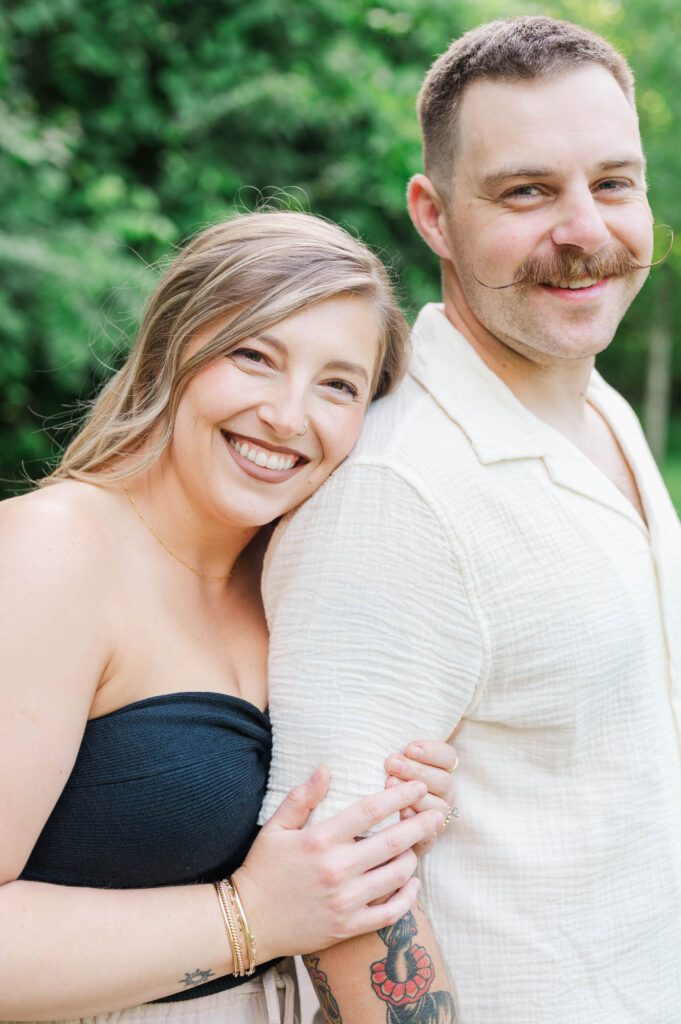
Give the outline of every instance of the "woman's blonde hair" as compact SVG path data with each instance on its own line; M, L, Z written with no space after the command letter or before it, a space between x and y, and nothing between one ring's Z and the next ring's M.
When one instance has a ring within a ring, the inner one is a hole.
M239 345L244 338L260 334L279 322L313 304L332 297L346 295L365 297L374 307L380 328L380 349L372 399L386 394L404 374L408 351L408 330L383 264L367 247L336 225L309 214L279 211L242 214L201 232L182 251L162 277L150 301L137 338L122 368L109 380L91 406L84 425L66 449L56 470L43 480L42 484L70 478L91 482L126 480L147 468L161 455L171 438L179 399L188 382L206 365ZM185 358L186 345L205 325L231 312L235 315L214 337L189 358Z

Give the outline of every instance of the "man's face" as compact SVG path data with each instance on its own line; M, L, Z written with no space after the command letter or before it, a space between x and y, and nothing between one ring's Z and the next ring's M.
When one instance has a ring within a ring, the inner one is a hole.
M502 343L538 363L593 356L609 344L622 317L648 274L632 266L649 264L652 251L652 218L646 195L644 163L636 116L614 78L599 65L587 65L560 77L522 82L476 81L467 88L461 104L458 145L451 192L446 208L446 233L453 264L445 267L445 285L449 296L468 325L478 323ZM523 283L499 289L522 276Z

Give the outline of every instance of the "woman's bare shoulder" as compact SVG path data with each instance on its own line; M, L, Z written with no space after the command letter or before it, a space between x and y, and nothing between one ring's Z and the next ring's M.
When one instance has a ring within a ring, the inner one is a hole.
M0 503L0 648L3 654L0 670L0 700L6 732L0 748L0 820L11 823L0 843L0 883L17 878L72 768L92 701L113 650L110 582L112 559L107 557L102 499L88 485L61 483Z
M17 569L35 569L43 579L53 570L71 577L89 569L107 557L110 543L112 513L112 496L106 489L75 481L64 481L0 502L0 563L9 572L14 565Z

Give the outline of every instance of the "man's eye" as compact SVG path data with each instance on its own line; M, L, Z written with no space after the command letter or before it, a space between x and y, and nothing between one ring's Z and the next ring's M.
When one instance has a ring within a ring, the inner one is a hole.
M354 398L357 397L358 391L353 385L346 381L340 380L333 380L325 382L325 386Z
M618 191L628 188L629 183L625 181L616 179L609 179L598 183L597 188L601 191L607 191L611 192Z
M541 192L537 185L522 185L512 189L506 194L506 198L534 198L540 196Z

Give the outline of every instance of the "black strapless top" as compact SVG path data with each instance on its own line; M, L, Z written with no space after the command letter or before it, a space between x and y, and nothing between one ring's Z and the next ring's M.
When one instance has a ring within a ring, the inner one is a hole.
M185 692L147 698L88 722L74 768L28 860L21 879L77 886L131 889L215 881L233 872L243 861L257 833L257 817L265 792L271 752L271 731L268 715L239 697L209 692ZM240 983L230 975L169 997L163 1002L192 998L224 990Z

